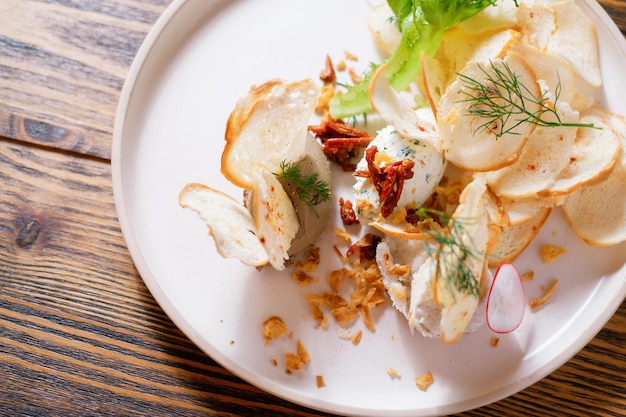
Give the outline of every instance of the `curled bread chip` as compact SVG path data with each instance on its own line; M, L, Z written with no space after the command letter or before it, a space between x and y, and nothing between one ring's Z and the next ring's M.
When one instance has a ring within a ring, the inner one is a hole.
M574 231L582 240L591 245L605 246L617 244L626 240L626 186L626 156L624 152L626 148L626 121L622 116L605 112L610 124L619 135L622 145L622 152L613 170L606 180L597 184L581 188L574 193L566 197L563 207L567 218Z
M582 77L592 85L599 86L603 83L600 70L598 44L594 24L581 8L572 0L563 0L548 5L554 11L556 18L556 29L548 41L547 52L562 56L570 61Z
M571 148L576 138L577 129L567 126L549 127L539 126L534 129L525 145L518 159L512 164L498 170L478 174L491 188L500 197L516 198L535 197L541 192L551 186L557 177L570 163ZM558 116L562 122L575 123L579 121L579 114L571 109L567 103L559 103L557 109ZM551 122L556 121L556 116L552 114L546 114L543 116Z
M493 83L490 79L497 79L496 71L508 72L507 68L516 75L518 81L529 89L536 98L542 96L534 72L518 54L510 52L505 59L495 59L489 64L469 63L462 72L463 77L458 77L448 88L442 97L438 108L437 119L447 160L462 168L473 171L490 171L510 165L517 159L528 137L536 126L530 123L521 123L510 117L503 126L484 127L488 120L480 115L469 114L474 102L468 99L476 93L468 90L466 83L470 79L488 88L494 88ZM538 110L538 103L526 102L526 110L532 114ZM511 100L518 105L523 105L519 97ZM495 131L505 132L502 136L496 137Z
M558 96L559 102L567 102L573 110L582 113L591 107L594 102L594 98L597 94L598 90L597 86L593 86L578 73L570 61L563 57L554 53L544 52L524 42L518 42L511 46L510 50L515 52L524 57L525 61L531 66L545 93L554 96Z
M507 198L501 198L502 207L509 220L508 226L514 226L524 222L532 218L540 212L547 208L551 208L559 206L564 202L565 196L556 196L552 197L539 197L517 198L513 199Z
M526 44L531 45L542 52L546 52L550 40L557 28L557 24L555 11L547 6L537 2L528 3L522 1L517 8L517 15L518 29L522 35L522 38Z
M437 126L432 113L428 108L418 114L411 106L409 102L396 92L389 83L385 75L386 65L381 65L372 76L368 93L370 102L373 108L383 120L394 126L398 134L408 139L414 139L429 143L436 149L441 149L441 139L437 131Z
M288 252L292 242L299 228L298 216L290 198L274 174L266 170L258 170L255 178L252 199L252 216L254 220L259 240L269 256L269 262L275 269L280 270L284 269L286 261L289 257Z
M460 28L456 27L445 31L440 48L432 58L422 52L421 57L422 70L421 79L423 92L437 116L439 102L447 87L454 79L457 73L462 71L468 63L480 63L487 66L491 60L504 57L509 48L516 43L520 36L518 32L511 30L506 30L477 34L468 33Z
M459 27L454 27L446 32L442 41L445 55L446 55L450 73L450 81L470 63L480 63L486 66L491 61L495 59L501 59L505 57L508 49L518 41L520 35L517 31L510 29L500 31L483 33L477 35L469 33Z
M192 183L185 186L179 194L179 203L181 207L193 210L206 223L210 234L214 239L217 251L225 258L235 258L248 265L258 267L267 264L269 259L266 251L256 233L256 227L249 211L241 204L233 198L219 191L201 184Z
M368 28L374 39L376 44L384 56L387 57L391 56L400 42L401 34L396 24L394 13L386 2L383 2L371 10L367 20Z
M460 204L453 214L453 219L462 226L461 235L461 241L454 245L443 245L438 257L438 264L436 280L434 287L434 300L441 309L440 336L442 343L453 343L458 341L470 322L480 302L480 295L457 287L459 283L450 281L458 277L460 262L464 265L462 269L473 277L464 276L464 278L478 280L479 284L484 284L483 277L486 273L486 265L487 249L491 240L489 224L489 215L484 200L487 189L485 183L478 179L474 179L464 190L461 196ZM465 247L472 253L468 256L458 248Z
M622 152L622 144L618 134L603 116L601 109L580 118L580 123L592 123L596 128L579 128L576 138L571 148L568 165L563 169L550 187L538 194L544 196L551 196L568 195L583 186L595 184L605 180L611 173Z
M289 83L282 80L272 80L258 86L253 86L247 95L238 101L228 120L225 134L226 144L222 154L221 171L226 178L237 186L247 189L252 189L256 178L254 172L262 168L276 173L283 161L297 162L304 157L305 152L308 124L316 106L320 88L310 78L305 80Z
M498 241L495 247L488 257L488 267L495 268L504 263L513 263L517 258L528 246L539 232L541 228L547 220L552 209L549 207L544 207L539 209L534 214L523 221L517 223L502 231Z
M585 242L590 245L605 246L617 244L626 240L626 191L626 166L619 164L605 181L595 185L581 188L576 192L566 198L563 207L567 218L574 232Z

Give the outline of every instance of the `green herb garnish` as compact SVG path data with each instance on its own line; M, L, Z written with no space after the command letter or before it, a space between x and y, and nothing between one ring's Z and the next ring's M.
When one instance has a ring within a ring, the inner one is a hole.
M518 76L509 66L506 62L502 63L503 69L490 62L490 68L493 74L487 69L479 65L478 67L487 77L484 83L463 74L457 74L465 85L461 92L468 98L460 101L471 103L467 115L483 117L486 121L476 129L474 134L489 131L495 134L497 139L506 134L520 134L513 131L521 124L528 123L544 127L580 127L595 128L594 123L574 123L562 122L556 109L561 90L560 80L555 87L553 103L549 99L545 91L539 98L525 85L521 82ZM538 109L534 112L527 109L529 104L538 104ZM553 116L556 121L549 121L545 116Z
M297 189L296 193L299 200L311 207L315 206L323 202L331 200L331 192L329 183L324 181L318 180L319 174L315 173L308 176L303 175L299 167L294 163L289 163L282 161L280 165L281 172L273 174L295 184Z
M473 259L478 259L477 250L464 242L464 236L467 236L464 223L471 221L470 219L462 221L445 212L423 207L417 207L415 214L418 219L418 224L422 232L431 238L435 245L425 243L427 254L435 259L437 264L437 276L444 279L448 286L455 288L459 292L464 293L478 297L480 293L480 280L472 272L468 264Z

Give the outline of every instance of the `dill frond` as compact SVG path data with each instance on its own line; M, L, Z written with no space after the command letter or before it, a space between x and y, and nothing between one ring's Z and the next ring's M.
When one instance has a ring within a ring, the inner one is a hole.
M298 166L294 163L289 163L283 160L280 165L281 171L273 174L276 176L292 182L296 185L296 193L299 200L312 207L326 201L329 201L331 197L331 190L328 182L319 180L319 173L314 173L307 176L303 174Z
M426 244L427 254L435 259L437 264L437 276L444 279L448 286L455 288L459 292L464 293L478 297L480 293L480 279L473 274L468 264L472 259L476 259L478 255L473 247L464 243L463 235L466 235L464 222L471 221L470 219L462 221L447 213L438 210L421 207L417 207L416 212L422 232L431 238L435 245Z
M572 123L562 122L556 109L562 88L560 80L555 87L554 100L551 104L545 92L539 98L525 85L521 82L517 74L503 61L501 69L490 61L490 70L480 65L477 66L486 77L486 81L483 83L467 75L458 73L465 87L460 91L468 98L458 101L471 103L467 115L483 117L486 121L476 129L474 134L489 131L493 132L497 139L507 134L520 134L514 131L520 124L529 123L544 127L574 127L597 128L593 123ZM528 109L529 104L536 104L539 108L534 112ZM551 121L546 118L547 115L552 115L557 121Z

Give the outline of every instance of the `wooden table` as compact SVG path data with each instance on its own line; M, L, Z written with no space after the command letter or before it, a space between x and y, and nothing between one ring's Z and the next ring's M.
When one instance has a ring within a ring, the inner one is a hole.
M152 415L239 415L304 416L325 415L276 398L248 384L213 362L180 333L152 298L133 265L120 230L113 201L110 164L112 132L117 101L127 72L143 38L171 0L0 0L0 298L0 415ZM554 373L514 396L462 415L466 416L525 415L626 415L626 302L587 347ZM626 34L626 2L622 0L600 1Z

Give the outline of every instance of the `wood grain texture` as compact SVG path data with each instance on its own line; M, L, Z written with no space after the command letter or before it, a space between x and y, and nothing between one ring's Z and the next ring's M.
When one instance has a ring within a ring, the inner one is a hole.
M147 32L171 0L138 1L22 0L3 0L0 4L2 23L0 30L0 136L109 159L113 124L119 94L132 61Z
M152 298L133 265L120 230L113 201L109 159L114 116L121 87L136 52L147 32L171 0L0 0L0 377L0 416L129 416L322 416L327 415L286 402L244 382L206 356L177 329ZM457 416L626 416L626 301L600 333L572 359L545 378L514 396ZM626 35L626 2L621 0L600 1Z

